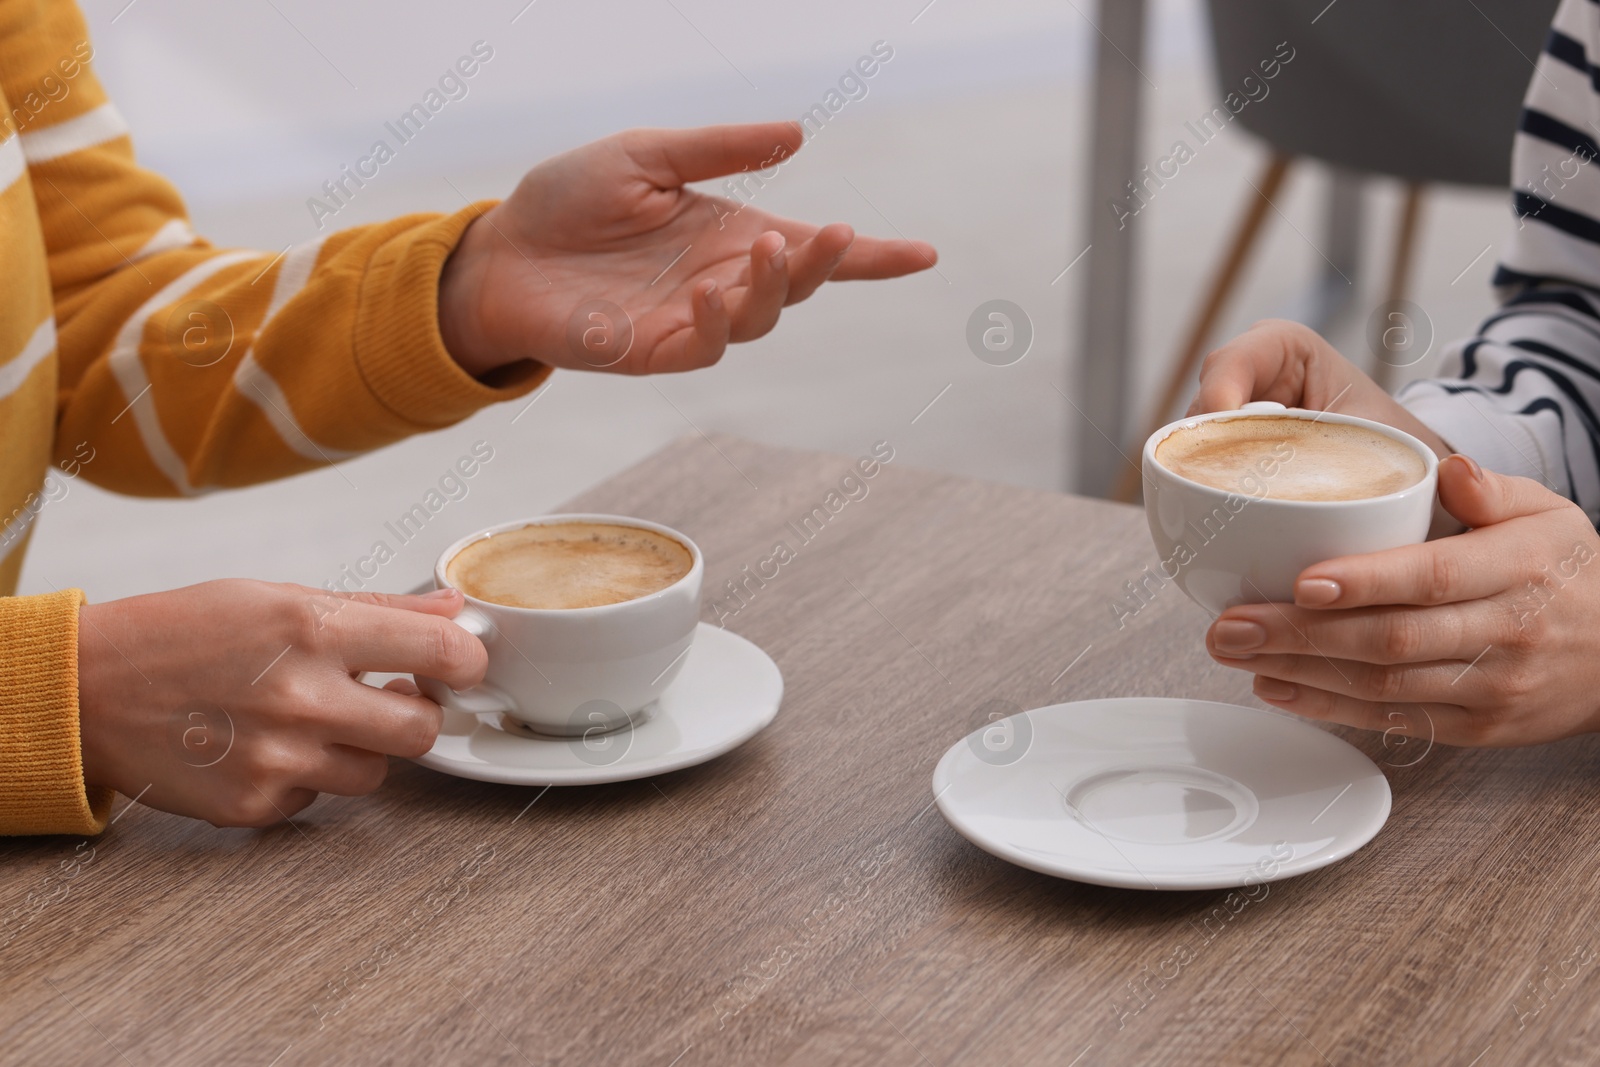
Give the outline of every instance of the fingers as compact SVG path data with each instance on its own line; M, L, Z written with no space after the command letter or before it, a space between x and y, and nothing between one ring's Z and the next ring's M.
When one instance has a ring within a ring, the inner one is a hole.
M1208 354L1201 366L1198 392L1186 415L1192 416L1215 411L1234 410L1252 401L1274 401L1290 407L1343 412L1379 421L1414 435L1441 457L1450 451L1439 436L1402 406L1377 383L1343 357L1316 332L1301 324L1271 319L1256 324L1235 339Z
M698 283L690 295L693 323L682 324L682 310L666 307L640 320L635 327L639 336L663 335L635 368L640 374L685 371L708 366L720 359L729 343L751 341L773 330L784 307L809 297L825 282L839 277L863 242L877 249L878 261L863 269L858 262L856 277L888 277L931 265L931 245L920 251L907 242L886 242L856 238L848 224L831 224L806 237L788 238L779 230L766 231L752 244L749 257L733 286L725 288L709 280ZM919 265L897 264L891 245L898 245L901 258L913 256Z
M1270 705L1303 717L1384 733L1386 737L1407 737L1455 745L1503 744L1487 723L1461 706L1444 703L1378 703L1265 677L1257 677L1254 691L1257 698Z
M803 130L796 122L772 122L768 123L724 125L687 129L636 129L617 135L620 144L649 180L659 188L670 189L687 183L719 177L747 170L765 170L791 157L803 144Z
M789 278L787 254L783 235L771 230L756 240L751 249L748 285L730 292L727 297L730 326L729 339L734 342L748 341L764 335L775 326L787 298Z
M298 586L304 593L317 598L335 598L353 604L360 604L397 609L452 618L459 613L464 601L461 593L454 589L435 590L422 594L399 594L372 592L344 593Z
M417 759L433 746L442 722L443 713L439 706L425 697L389 688L379 689L352 680L339 687L335 712L326 717L323 736L329 744L381 754Z
M286 820L313 804L319 795L317 791L312 789L295 787L284 791L280 795L270 798L269 806L274 815L263 816L262 820L254 824L260 826L272 825Z
M1286 683L1374 703L1452 702L1476 707L1488 684L1486 672L1471 670L1466 662L1446 661L1384 665L1312 655L1256 654L1247 659L1231 659L1212 653L1219 663Z
M693 370L712 365L721 358L729 342L731 324L722 289L714 281L706 280L696 285L691 295L693 322L676 330L662 339L638 369L640 373L666 373ZM653 327L648 319L640 323L642 333Z
M342 746L330 746L325 757L299 784L315 792L341 796L364 796L376 791L386 779L389 767L388 757L376 752Z
M888 279L934 268L938 261L938 254L933 245L923 241L895 240L858 236L833 274L831 280L842 281Z
M281 824L311 805L318 797L317 791L300 787L273 788L263 791L260 786L248 785L231 802L221 802L213 795L207 797L202 805L197 807L192 801L179 797L163 797L154 802L164 810L204 818L214 826L263 828Z
M1479 602L1420 608L1383 606L1336 611L1317 610L1288 605L1258 604L1230 607L1213 623L1206 633L1206 647L1213 655L1234 658L1272 654L1314 655L1379 664L1417 663L1444 660L1470 661L1489 644L1503 644L1513 620L1510 614L1490 602Z
M338 745L330 745L315 754L304 758L303 764L278 783L250 784L223 821L212 820L218 825L269 826L285 821L314 802L320 793L344 796L364 796L377 790L386 778L388 770L388 758L380 753Z
M1287 328L1290 324L1272 321L1257 324L1244 333L1209 353L1201 365L1199 390L1188 411L1189 415L1240 408L1246 403L1257 400L1273 400L1290 405L1298 404L1311 342L1305 335L1312 332Z
M1311 608L1348 608L1375 605L1438 605L1484 598L1504 590L1508 583L1487 547L1467 534L1361 556L1344 557L1309 567L1299 575L1295 588L1295 604Z
M319 603L334 602L330 609L318 612L318 617L332 617L348 605L369 605L375 608L396 608L420 614L436 614L444 619L453 619L461 613L461 604L466 602L458 589L437 589L424 593L361 593L331 592L325 589L313 589L308 585L290 585L285 587L303 593Z
M1505 488L1505 502L1496 504L1502 514L1546 505L1571 514L1518 514L1497 523L1428 542L1360 556L1343 557L1308 567L1300 575L1295 586L1295 604L1317 609L1362 607L1372 605L1436 605L1482 599L1521 588L1538 570L1537 564L1555 568L1578 551L1593 551L1594 532L1579 509L1527 479L1500 478L1502 482L1524 484ZM1570 537L1550 524L1570 520ZM1542 546L1549 546L1549 560L1532 558Z
M856 236L829 280L837 281L872 280L898 277L935 267L939 257L933 245L924 241ZM769 217L766 222L784 235L791 246L798 247L821 234L812 224L784 218ZM834 223L822 229L851 229L841 223Z
M1438 473L1440 502L1451 515L1469 527L1485 527L1520 516L1573 507L1569 501L1532 479L1513 477L1485 471L1473 460L1464 455L1453 455L1440 462Z
M416 758L431 748L443 717L439 706L419 695L411 681L396 679L380 690L346 679L328 709L300 709L304 720L314 720L315 728L308 731L303 724L277 740L257 743L233 757L246 759L247 774L234 782L235 796L226 802L213 792L198 806L192 803L169 805L169 809L203 816L217 825L263 827L283 822L313 803L320 792L346 796L367 795L380 787L388 772L388 754Z
M1200 370L1200 389L1187 414L1192 415L1241 407L1246 402L1265 400L1312 409L1346 408L1354 401L1368 400L1383 390L1342 357L1323 337L1302 324L1281 320L1260 321L1238 337L1208 354Z
M853 228L841 223L835 223L825 227L790 251L788 261L789 277L786 304L793 304L807 298L834 274L846 257L855 239Z
M338 613L326 617L325 628L348 670L419 674L439 679L458 691L480 683L487 665L487 654L480 641L446 618L354 601Z

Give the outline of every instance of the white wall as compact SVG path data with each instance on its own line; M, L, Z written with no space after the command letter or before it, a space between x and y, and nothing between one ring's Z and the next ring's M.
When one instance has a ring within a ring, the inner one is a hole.
M304 196L368 146L383 124L418 99L475 40L495 49L463 100L450 104L403 161L408 173L461 171L516 160L524 163L622 127L797 116L823 93L856 56L881 38L896 48L896 60L870 88L883 100L1052 76L1079 64L1087 24L1066 5L1033 0L981 5L963 0L938 0L912 25L920 3L864 4L844 0L758 5L732 0L625 0L608 3L538 0L511 22L525 0L468 0L447 4L278 0L220 4L197 0L140 0L112 22L127 0L95 0L87 6L100 50L100 68L134 126L144 158L173 177L196 203L224 203L266 195Z

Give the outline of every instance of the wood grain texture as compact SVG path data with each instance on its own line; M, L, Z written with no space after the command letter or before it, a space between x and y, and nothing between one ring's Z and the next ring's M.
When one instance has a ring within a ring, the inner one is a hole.
M1376 841L1344 863L1283 883L1243 907L1225 892L1153 893L1082 886L1012 867L964 842L931 810L931 771L945 749L993 713L1103 695L1177 695L1251 703L1247 678L1210 663L1199 643L1205 616L1169 584L1120 629L1111 606L1153 558L1141 513L1128 507L962 480L889 464L807 544L786 526L823 503L856 459L692 436L571 503L660 520L695 537L707 555L706 620L727 609L726 584L786 540L796 554L725 623L772 653L788 684L778 721L746 746L706 765L644 782L543 791L457 780L396 760L388 784L371 798L324 798L288 826L264 832L223 830L131 805L103 837L0 840L0 1061L22 1064L714 1064L1571 1064L1595 1062L1600 1020L1595 894L1600 832L1600 741L1587 739L1530 750L1470 752L1344 734L1383 766L1395 791L1394 814Z

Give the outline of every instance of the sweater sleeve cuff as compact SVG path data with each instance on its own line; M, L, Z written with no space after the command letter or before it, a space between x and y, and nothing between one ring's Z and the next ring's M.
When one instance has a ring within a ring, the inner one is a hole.
M83 779L78 700L78 642L79 608L85 602L81 590L71 589L47 595L0 598L0 834L94 834L104 829L114 794L110 789L87 790Z
M1551 457L1536 436L1530 432L1526 419L1514 417L1485 403L1480 408L1474 393L1447 394L1424 379L1401 392L1398 401L1421 421L1441 437L1453 451L1469 455L1484 467L1501 474L1531 478L1549 483L1552 474L1560 474L1560 463L1551 464Z
M492 385L471 376L458 365L443 344L438 319L438 287L444 263L471 222L495 202L486 201L422 223L389 240L372 256L362 282L353 340L356 363L370 391L399 417L419 427L437 428L457 422L485 406L517 398L532 391L548 377L552 368L529 361L500 369Z

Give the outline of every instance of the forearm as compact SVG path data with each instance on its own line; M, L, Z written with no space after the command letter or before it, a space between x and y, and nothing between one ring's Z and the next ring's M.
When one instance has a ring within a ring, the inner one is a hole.
M471 212L448 216L415 216L344 232L291 248L284 256L189 249L160 254L138 266L159 288L154 296L134 277L113 277L61 301L62 403L56 438L61 460L85 443L97 458L83 468L89 479L121 491L149 495L183 494L268 480L330 463L415 433L451 424L489 403L514 398L536 385L545 371L531 364L507 370L492 386L474 378L453 361L440 334L437 299L441 268Z

